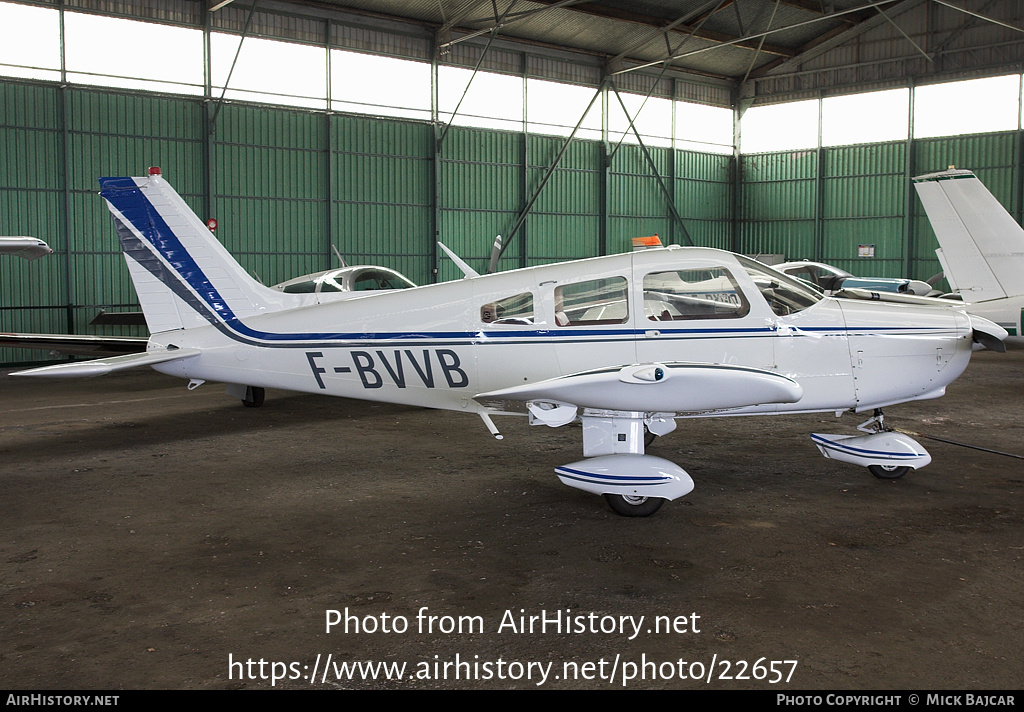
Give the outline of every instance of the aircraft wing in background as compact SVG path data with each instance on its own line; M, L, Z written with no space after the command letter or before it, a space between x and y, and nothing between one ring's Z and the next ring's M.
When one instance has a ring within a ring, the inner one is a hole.
M22 334L0 333L0 347L45 350L66 355L100 357L145 352L148 337L128 337L54 334Z
M45 241L35 238L23 236L16 236L12 237L0 237L0 254L9 254L18 256L30 261L37 259L52 253L53 251Z

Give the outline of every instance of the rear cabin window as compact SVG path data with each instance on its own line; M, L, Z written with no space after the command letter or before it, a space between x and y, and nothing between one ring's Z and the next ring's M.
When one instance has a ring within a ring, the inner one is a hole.
M534 323L533 293L522 293L486 304L481 307L480 314L481 321L488 324L519 324L526 325Z
M644 310L648 319L654 321L736 318L744 317L749 311L749 304L730 273L722 267L651 273L644 277Z
M627 293L628 289L627 279L620 277L593 280L555 288L555 321L558 326L618 324L625 323L628 319Z

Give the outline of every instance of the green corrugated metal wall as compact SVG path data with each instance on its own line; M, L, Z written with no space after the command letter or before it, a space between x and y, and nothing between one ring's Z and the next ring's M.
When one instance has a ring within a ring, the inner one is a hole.
M0 262L0 332L131 333L131 329L87 325L100 308L129 309L136 301L96 179L105 175L138 175L155 164L201 217L219 220L218 236L244 267L268 284L335 265L332 243L350 263L374 262L398 269L420 284L462 276L449 260L438 257L433 234L483 272L494 235L506 234L562 147L563 139L454 126L440 143L427 123L227 103L216 113L201 100L94 89L65 88L11 80L0 83L0 233L33 235L48 241L57 254L31 263L9 257ZM667 242L698 244L751 253L783 253L789 258L817 258L861 274L926 278L939 271L932 234L907 177L956 165L974 170L1019 220L1022 201L1020 132L742 156L737 177L732 157L653 147L649 152L684 224L673 219L661 187L640 147L624 144L608 155L600 141L573 141L502 259L502 269L629 250L632 236L658 234ZM6 350L0 357L5 364L39 359L39 352ZM860 244L875 244L874 259L857 258Z
M419 284L462 276L449 260L437 257L434 234L481 272L486 268L494 235L507 233L563 146L562 138L455 127L437 144L433 127L425 123L229 103L215 111L201 100L97 89L61 88L13 81L0 82L0 233L33 235L49 241L57 254L32 263L7 258L0 265L0 331L131 334L132 328L88 326L99 309L130 309L136 302L105 205L97 194L100 175L140 175L155 164L202 218L218 219L217 236L246 269L268 284L335 265L332 243L350 263L378 263L400 270ZM631 237L659 233L666 241L685 242L681 228L670 219L665 199L638 146L623 145L608 161L600 141L573 141L501 261L504 269L629 250ZM696 243L727 247L730 240L730 158L655 148L651 153ZM39 352L6 350L0 357L6 363L39 360Z
M1021 219L1022 164L1020 131L765 154L741 156L742 205L739 250L746 253L784 253L788 259L816 259L861 275L928 279L942 270L934 253L938 245L909 179L914 176L942 170L952 165L973 170L1016 219ZM875 245L874 258L857 257L859 245Z

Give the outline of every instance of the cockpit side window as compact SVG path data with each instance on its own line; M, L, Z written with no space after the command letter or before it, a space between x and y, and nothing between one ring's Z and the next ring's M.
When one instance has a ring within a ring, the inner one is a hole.
M480 309L480 318L482 322L489 324L512 324L529 325L534 323L534 315L533 294L528 292L512 296L485 304Z
M405 289L414 285L396 273L389 273L379 270L366 270L358 275L354 283L354 291Z
M555 323L559 326L566 326L612 324L620 324L628 321L628 307L627 300L628 282L622 276L588 281L557 287L555 291Z
M336 280L337 273L333 273L323 276L320 280L319 293L341 292L345 291L344 285Z
M731 274L721 266L707 268L651 273L644 276L644 311L648 319L654 321L665 321L705 319L740 318L749 313L749 304Z
M755 261L738 256L740 263L748 273L774 313L779 316L783 316L801 311L815 304L823 297L809 286L796 279L783 274Z
M281 290L286 293L299 294L304 294L314 293L316 290L316 280L311 279L287 285Z

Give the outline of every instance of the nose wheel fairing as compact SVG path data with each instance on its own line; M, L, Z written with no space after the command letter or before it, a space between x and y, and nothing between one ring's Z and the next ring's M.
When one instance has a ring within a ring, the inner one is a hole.
M874 466L885 468L898 467L922 468L931 462L931 455L912 438L902 433L890 432L882 432L861 436L811 434L812 439L824 457L870 468Z
M877 409L874 416L857 427L867 435L855 436L849 435L811 434L812 440L824 457L866 467L878 477L885 479L896 479L910 469L919 469L931 463L931 456L918 442L906 434L893 431L884 425L884 415Z

